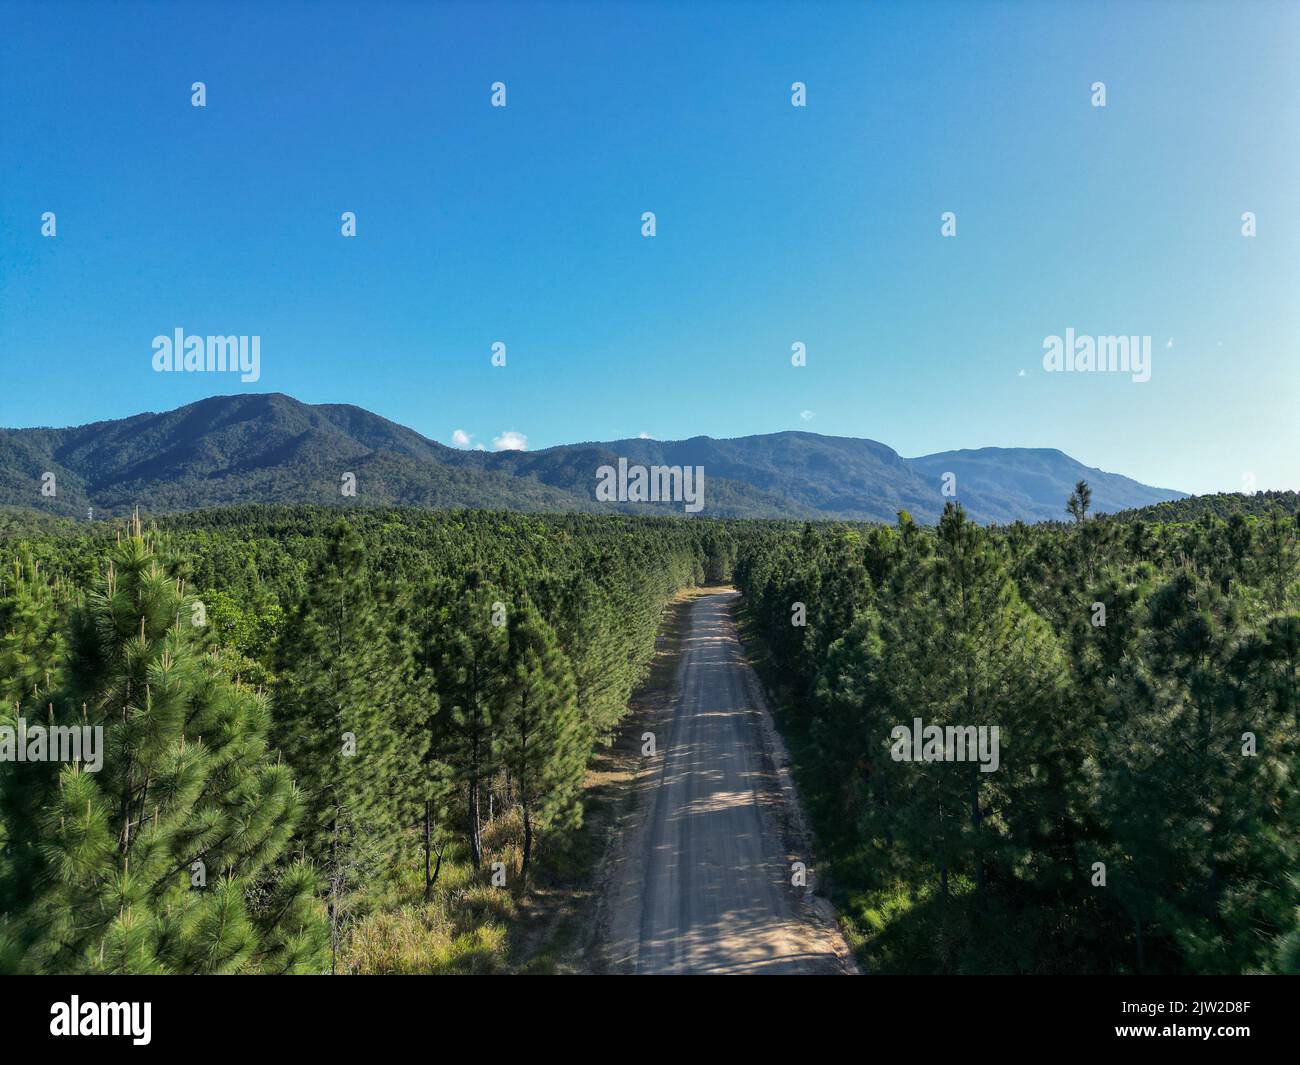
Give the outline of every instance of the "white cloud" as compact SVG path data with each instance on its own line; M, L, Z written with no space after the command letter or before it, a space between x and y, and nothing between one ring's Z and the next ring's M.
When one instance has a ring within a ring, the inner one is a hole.
M1166 348L1169 349L1173 348L1174 344L1174 338L1170 337L1166 344Z
M799 413L802 420L808 421L815 417L815 412L805 409Z
M646 432L643 431L638 434L638 438L647 440L650 439L654 439Z
M492 440L494 450L499 451L511 450L516 451L527 450L527 436L514 430L506 430Z
M460 428L454 430L451 438L454 446L464 448L469 446L473 435Z

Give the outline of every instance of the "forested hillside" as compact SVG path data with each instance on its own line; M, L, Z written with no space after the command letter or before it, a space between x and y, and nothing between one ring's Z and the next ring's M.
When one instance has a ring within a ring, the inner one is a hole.
M1087 518L1087 486L1071 499L1076 522L983 530L950 505L936 529L921 529L903 514L895 527L763 526L741 540L736 579L775 686L820 840L820 868L871 969L890 972L1040 972L1225 973L1300 971L1300 760L1300 568L1295 511L1266 503L1257 513L1215 518L1215 498L1167 505L1204 515L1187 523ZM892 730L919 720L939 727L999 726L1001 759L994 772L971 760L913 760Z
M169 518L146 529L138 521L75 525L8 514L0 590L0 692L5 726L103 726L103 768L37 761L0 763L0 970L23 972L157 972L484 971L507 966L505 922L533 879L560 863L583 813L581 786L591 750L615 728L651 655L663 605L677 589L723 573L732 551L724 529L681 520L512 516L482 512L357 511L344 522L329 508L247 508Z
M1293 491L1278 491L1268 490L1252 494L1236 493L1218 493L1163 502L1120 512L1114 516L1118 521L1189 522L1205 517L1216 517L1225 520L1236 514L1260 517L1267 516L1274 508L1289 516L1300 512L1300 493Z
M101 517L130 515L137 508L151 514L246 503L497 508L529 512L682 513L681 503L597 501L597 469L626 459L631 464L698 467L705 474L704 514L713 518L890 520L903 507L925 521L938 520L947 488L980 523L1051 519L1059 514L1059 502L1078 478L1087 478L1094 489L1094 510L1107 512L1180 497L1182 493L1141 484L1122 475L1090 468L1055 449L988 448L908 458L877 441L789 431L727 439L700 436L680 441L633 439L492 452L448 447L365 409L345 404L306 404L282 393L213 396L174 410L68 428L0 429L0 505L31 507L55 515L84 518L92 506ZM341 492L344 473L353 477L354 496Z

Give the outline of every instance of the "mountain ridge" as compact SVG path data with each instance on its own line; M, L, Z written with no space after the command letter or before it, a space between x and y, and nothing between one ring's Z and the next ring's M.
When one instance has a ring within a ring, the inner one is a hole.
M155 512L247 503L335 503L548 511L682 512L681 503L601 503L595 499L596 469L625 457L630 465L704 466L706 516L892 521L900 508L927 522L935 520L948 498L941 493L945 473L956 476L956 496L975 520L987 523L1061 519L1067 494L1080 476L1092 484L1095 511L1108 512L1184 498L1186 493L1144 485L1122 475L1088 467L1055 448L974 448L906 458L881 441L792 430L725 438L701 435L674 442L637 438L556 445L533 451L484 451L453 448L354 404L305 404L282 392L213 396L168 411L148 412L76 426L0 429L0 503L81 516L89 506L112 514L138 507ZM344 472L356 475L356 497L340 492ZM40 491L52 472L55 495Z

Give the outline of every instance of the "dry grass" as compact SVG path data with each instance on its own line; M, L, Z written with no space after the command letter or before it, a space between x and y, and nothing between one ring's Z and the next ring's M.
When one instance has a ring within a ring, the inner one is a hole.
M423 880L416 860L404 863L410 874L386 893L389 904L361 918L351 930L340 963L340 971L349 974L485 974L511 971L510 948L511 927L519 920L518 890L522 858L522 825L517 813L497 817L483 827L484 867L475 873L465 854L456 852L446 855L430 901L423 900ZM505 887L492 885L493 863L503 863L506 876Z
M353 931L340 969L345 973L402 975L452 973L472 974L501 972L506 970L507 928L502 922L476 924L467 918L467 911L456 915L449 911L445 900L436 899L428 904L408 905L393 911L377 913L363 920Z

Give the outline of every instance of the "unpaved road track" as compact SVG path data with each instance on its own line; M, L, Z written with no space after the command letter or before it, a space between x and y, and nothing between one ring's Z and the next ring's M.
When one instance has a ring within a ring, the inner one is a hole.
M656 735L657 752L643 771L637 810L624 832L621 856L613 865L608 906L605 954L613 971L645 973L841 973L852 970L847 951L827 905L807 890L791 886L792 862L812 863L783 753L764 706L758 681L743 654L731 616L734 591L695 599L672 699L650 728Z

